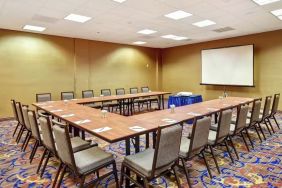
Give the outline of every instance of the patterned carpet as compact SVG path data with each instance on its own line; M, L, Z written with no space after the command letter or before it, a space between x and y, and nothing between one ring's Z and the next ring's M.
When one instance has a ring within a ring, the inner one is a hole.
M282 131L275 126L276 133L271 136L267 134L267 140L261 144L255 134L251 134L255 141L255 149L248 153L241 138L235 139L236 147L239 153L240 159L233 164L227 156L227 153L220 149L216 150L221 172L220 176L217 172L211 156L208 157L210 165L212 169L213 178L211 180L201 158L195 158L191 161L187 162L187 166L191 168L191 177L194 187L256 187L282 187ZM31 143L25 152L21 152L20 149L21 144L17 145L12 135L16 122L14 121L5 121L0 123L0 187L50 187L51 182L58 167L58 160L52 159L48 164L47 169L42 179L38 177L35 171L39 162L40 157L43 151L42 148L38 151L35 159L31 165L28 160L32 145ZM110 145L98 139L91 138L100 144L99 146L115 155L118 168L119 168L125 152L124 142L115 143ZM173 177L161 177L151 182L152 187L176 187ZM63 182L63 187L76 187L76 180L70 175L66 175ZM114 182L113 177L108 177L94 187L114 187ZM178 169L181 179L181 183L184 187L188 187L182 170ZM282 126L282 114L276 116ZM141 150L144 149L144 143L141 139ZM186 125L186 131L192 126ZM94 175L87 179L95 178Z

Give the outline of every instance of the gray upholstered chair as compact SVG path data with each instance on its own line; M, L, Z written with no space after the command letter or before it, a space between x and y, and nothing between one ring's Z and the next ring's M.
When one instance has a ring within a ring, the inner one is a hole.
M46 159L43 165L40 175L40 177L42 177L50 157L53 156L57 156L56 146L53 135L51 118L49 117L45 117L41 116L39 119L39 121L42 133L42 138L43 136L42 142L44 147L44 151L37 169L37 173L39 173L42 163L46 155ZM84 140L83 140L79 137L74 137L72 138L71 139L71 144L74 152L76 152L85 149L89 147L90 143Z
M68 91L70 92L61 92L61 100L71 100L75 98L74 93L73 91Z
M82 98L93 98L94 96L94 91L92 90L85 90L83 91L82 92ZM96 108L100 109L101 107L101 105L99 105L93 102L86 104L83 105L94 108Z
M260 121L258 123L261 125L259 126L265 125L265 126L267 129L270 135L272 135L272 133L270 129L271 128L274 134L274 132L275 132L273 127L271 123L268 118L269 118L269 117L271 113L270 108L271 108L271 104L272 96L267 96L265 99L264 107L262 112L259 117L260 119ZM263 133L264 137L265 139L265 136Z
M23 134L23 132L27 131L24 120L22 110L22 106L20 102L16 102L15 107L16 105L16 112L18 116L19 123L21 126L19 127L21 127L17 137L16 140L17 143L19 143Z
M24 122L27 132L25 139L22 146L22 151L25 151L28 144L30 140L31 136L32 135L30 122L28 116L28 107L27 105L23 105L22 107L22 111Z
M237 114L235 123L233 125L233 121L230 127L230 134L231 138L237 136L241 136L248 151L250 151L248 145L244 136L244 131L248 131L246 130L247 126L247 117L249 109L249 106L247 105L241 105L237 107ZM251 143L251 140L250 141Z
M118 103L111 101L104 101L106 102L102 102L102 109L107 108L109 112L110 111L113 111L114 107L118 107L119 105ZM109 89L101 89L101 95L106 96L111 96L111 90Z
M57 187L60 187L64 175L67 168L82 180L80 182L80 187L84 187L85 179L87 175L97 172L101 169L107 167L111 165L113 166L113 170L106 174L95 179L93 183L98 181L109 175L114 174L116 183L116 187L119 187L116 165L113 155L109 153L104 152L103 150L98 147L91 147L82 151L74 152L71 142L71 139L68 133L68 130L66 126L54 125L53 128L54 135L57 146L57 152L60 159L60 164L53 185L55 188L57 179L60 175L59 181ZM60 174L61 171L61 176Z
M145 97L145 100L146 98L149 102L150 110L152 107L152 103L160 104L159 103L159 102L158 98L154 97ZM146 93L150 92L149 87L147 86L143 87L141 87L141 91L142 93Z
M182 134L182 126L178 124L175 125L171 125L159 127L157 133L157 140L155 149L150 148L143 151L134 155L130 155L125 157L122 163L121 172L121 186L123 183L124 177L130 180L140 187L149 187L148 183L153 179L162 175L173 169L174 174L176 177L178 187L180 187L179 179L175 169L179 158L179 154ZM135 180L130 176L126 174L127 170L134 172L137 176L142 178L144 182L144 185L142 185Z
M233 143L230 139L229 132L230 134L230 128L232 116L232 109L224 109L220 111L219 121L217 125L212 125L210 130L209 133L208 141L212 156L215 162L218 171L220 174L220 171L216 158L214 154L213 148L221 144L224 144L226 148L230 158L233 163L234 163L234 159L233 158L230 150L228 146L228 139L230 140L232 148L233 148L238 158L238 155ZM213 129L216 128L216 130Z
M36 94L36 102L44 102L51 101L51 93L38 93L40 94Z
M139 113L141 110L141 106L142 104L142 108L145 103L147 107L148 110L148 101L146 99L136 98L133 100L133 109L135 112L135 104L137 104ZM134 88L130 88L130 94L138 94L138 88L136 87L132 87Z
M40 127L38 123L35 111L31 110L29 110L28 113L28 117L30 124L32 135L35 140L35 142L32 150L30 156L30 163L32 163L32 161L36 153L38 147L41 146L42 146L42 137L40 133Z
M259 131L259 129L264 137L264 135L263 131L259 123L260 121L260 113L261 103L262 99L260 98L257 99L256 98L253 102L251 113L249 120L247 120L247 127L246 132L248 137L251 142L252 147L254 147L253 142L251 140L250 136L248 132L248 129L254 128L257 134L260 141L261 143L262 141Z
M185 171L185 173L189 187L192 187L192 185L189 178L188 170L185 164L185 161L188 160L192 159L194 156L198 155L202 155L209 174L212 179L212 175L208 164L206 158L205 154L205 150L208 144L209 128L210 130L211 122L211 118L209 117L205 117L201 119L195 119L193 124L192 133L190 138L184 137L182 137L180 150L179 157L181 159L182 165Z
M275 122L279 130L280 128L279 123L278 123L276 118L275 116L278 110L279 101L280 97L280 94L275 94L274 97L271 111L270 116L268 118L269 122L271 118L272 119L275 121Z
M12 99L10 102L11 102L12 112L13 110L13 115L15 119L17 122L16 128L15 129L13 133L13 137L14 137L19 127L20 127L21 130L21 123L20 125L19 120L16 108L16 101Z

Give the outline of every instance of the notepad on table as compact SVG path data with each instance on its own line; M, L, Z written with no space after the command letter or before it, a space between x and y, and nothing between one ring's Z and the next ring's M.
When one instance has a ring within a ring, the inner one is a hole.
M166 118L165 118L161 120L167 123L176 123L177 121L172 119Z
M49 112L59 112L64 111L62 109L58 109L56 110L52 110Z
M81 120L74 122L77 124L82 124L91 122L91 120L87 119L83 120Z
M138 126L132 126L134 127L130 127L128 128L136 132L141 132L147 130L145 128Z
M99 133L111 130L113 128L107 127L103 127L101 128L100 128L92 130L93 131L96 133Z
M194 116L200 116L202 114L191 112L190 112L186 114Z
M66 118L67 117L71 117L75 115L73 114L63 114L65 115L61 115L61 117Z

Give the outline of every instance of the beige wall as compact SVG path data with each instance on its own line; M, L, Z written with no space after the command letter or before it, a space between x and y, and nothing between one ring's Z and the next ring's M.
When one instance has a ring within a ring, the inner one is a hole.
M81 90L94 89L96 95L100 94L100 89L105 88L110 88L114 94L114 89L120 87L127 88L137 86L139 87L148 85L155 90L158 84L156 74L158 64L157 59L158 49L131 46L77 39L20 32L0 29L0 96L1 100L0 107L0 117L12 116L12 113L9 100L13 98L25 104L30 104L35 101L35 94L42 92L51 92L53 100L60 100L60 91L76 91L77 97L81 97Z
M270 95L277 93L282 93L282 30L264 33L215 41L213 41L165 49L163 50L162 57L163 58L162 65L162 89L168 91L174 92L183 91L191 91L194 93L202 94L205 100L216 98L223 93L223 86L203 86L199 84L201 81L201 50L203 49L249 44L254 44L255 47L254 52L255 74L255 88L239 87L227 87L228 94L234 96L245 96L254 97ZM282 109L282 101L280 101L280 109Z

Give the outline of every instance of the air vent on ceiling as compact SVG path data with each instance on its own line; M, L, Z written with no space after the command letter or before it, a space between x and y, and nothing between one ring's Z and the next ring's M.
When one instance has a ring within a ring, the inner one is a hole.
M37 14L35 14L32 18L32 20L37 21L49 23L55 23L60 19L45 16Z
M221 28L213 30L215 32L222 33L220 32L225 32L233 30L236 30L234 28L228 27L224 27L222 28Z

